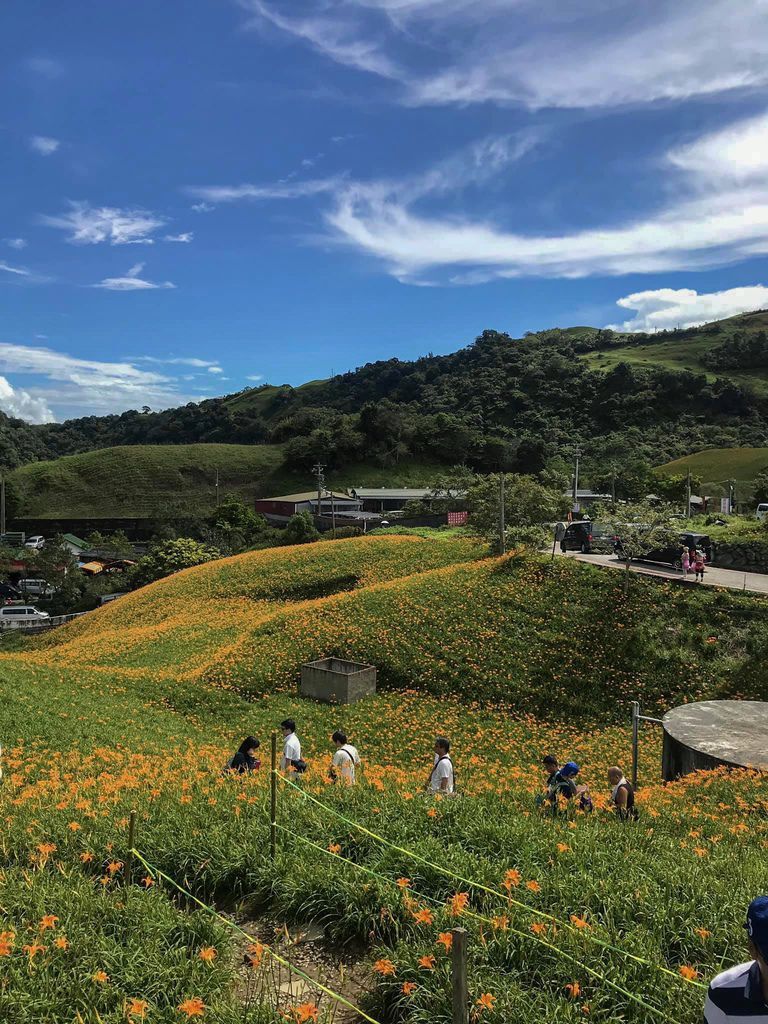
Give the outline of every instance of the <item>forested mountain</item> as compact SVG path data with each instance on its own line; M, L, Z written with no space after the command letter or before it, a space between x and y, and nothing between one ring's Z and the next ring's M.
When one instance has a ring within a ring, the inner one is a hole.
M121 445L165 445L207 442L283 444L286 466L304 467L319 457L332 469L363 460L389 465L409 457L448 464L464 462L479 470L495 470L502 464L513 470L533 472L577 442L596 459L619 462L641 457L657 464L704 447L763 444L768 426L768 399L748 385L714 374L620 360L606 369L595 368L595 359L643 344L648 348L690 343L692 333L708 339L720 359L723 343L738 329L734 350L745 351L749 334L766 329L765 316L752 314L696 330L629 336L587 328L555 329L516 339L489 329L465 349L443 356L430 355L414 361L386 360L298 388L266 386L161 412L131 412L35 426L0 415L0 460L9 468L31 461Z

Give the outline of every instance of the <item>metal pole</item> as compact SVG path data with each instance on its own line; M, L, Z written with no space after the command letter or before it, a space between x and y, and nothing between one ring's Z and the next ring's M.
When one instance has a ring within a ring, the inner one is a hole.
M640 706L638 701L632 701L632 771L631 780L633 789L636 789L638 784L638 766L639 744Z
M0 536L5 536L6 532L6 483L4 473L0 479Z
M452 1024L469 1024L469 1003L467 977L467 944L468 934L465 928L455 928L451 930L452 940L452 966L451 973L452 995Z
M270 780L271 784L270 797L270 857L273 862L276 858L277 791L277 733L273 729L271 737L271 773Z
M506 554L505 523L505 475L503 470L500 475L500 519L499 523L500 527L500 554Z
M134 859L133 850L135 846L135 842L136 820L137 814L136 810L131 810L129 817L128 832L128 852L126 858L125 879L127 884L132 884Z
M611 488L612 504L615 505L616 501L616 475L615 468L612 468L611 477Z
M576 512L578 488L579 468L579 461L581 454L581 450L577 448L574 452L574 456L575 462L573 478L572 499L572 512Z
M686 519L690 519L691 509L691 471L689 467L687 475L686 498Z
M335 503L333 491L332 490L329 492L331 505L332 523L332 535L335 540L336 534L336 526L335 507Z
M219 502L219 471L217 467L216 472L215 486L216 492L216 505L218 508Z

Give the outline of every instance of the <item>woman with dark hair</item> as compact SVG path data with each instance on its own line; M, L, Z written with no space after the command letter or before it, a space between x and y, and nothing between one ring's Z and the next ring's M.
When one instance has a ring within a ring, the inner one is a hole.
M259 769L261 765L261 762L257 755L261 742L252 736L248 736L243 741L235 754L230 760L227 766L228 770L235 771L241 774Z

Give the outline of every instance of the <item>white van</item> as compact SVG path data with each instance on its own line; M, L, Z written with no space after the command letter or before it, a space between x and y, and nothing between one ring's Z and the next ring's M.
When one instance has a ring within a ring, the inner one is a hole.
M21 580L18 584L18 588L26 597L50 597L54 595L56 589L43 579L38 579L30 578Z
M43 548L45 543L45 538L41 535L34 535L27 539L24 546L31 549L39 550Z
M765 520L768 515L768 503L761 503L757 505L756 513L755 514L757 519L762 521Z
M49 614L32 606L15 605L0 608L0 629L14 628L43 623L50 618Z

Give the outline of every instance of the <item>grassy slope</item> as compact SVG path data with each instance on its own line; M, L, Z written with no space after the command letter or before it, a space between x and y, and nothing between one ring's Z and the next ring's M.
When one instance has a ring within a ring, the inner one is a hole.
M768 467L768 447L764 448L744 448L708 449L673 461L657 468L656 472L667 475L676 475L685 474L689 470L703 481L721 483L731 479L744 482L753 481L757 475Z
M725 339L736 330L761 330L768 327L768 313L761 312L740 315L719 322L723 331L719 334L696 336L675 339L661 334L657 341L649 340L646 344L621 346L598 352L587 353L583 358L592 369L609 370L623 361L641 367L660 366L675 370L688 370L705 374L712 381L717 376L724 377L741 386L750 387L759 395L768 395L768 369L741 372L733 371L720 371L716 373L704 366L700 360L702 354Z
M312 489L312 476L284 468L280 446L258 445L196 444L172 446L122 446L31 464L15 469L9 477L20 496L19 516L33 518L147 518L207 513L215 507L215 481L218 468L221 498L231 493L248 502L256 497ZM336 487L428 484L441 468L431 464L408 462L386 469L363 463L347 467L343 472L327 479Z
M125 855L124 827L129 808L139 806L139 845L151 861L207 898L247 893L252 907L271 905L290 918L322 920L337 939L378 943L397 968L392 980L371 975L370 1013L384 1022L398 1001L397 1018L415 1024L450 1019L445 957L436 936L458 923L440 905L458 889L469 891L475 912L508 916L511 931L461 920L471 933L470 996L491 992L497 1001L483 1022L609 1020L648 1024L658 1019L581 969L580 963L620 983L680 1024L700 1021L701 991L589 943L594 935L673 971L691 963L705 975L741 957L743 905L765 885L766 781L746 776L695 778L669 788L646 785L640 825L624 829L603 813L562 822L542 821L532 810L544 749L577 758L598 795L607 765L628 756L628 729L610 726L618 697L647 696L670 676L680 676L680 694L694 695L716 681L733 690L750 683L744 660L763 616L760 599L728 594L686 592L637 580L623 603L613 575L568 562L547 571L525 563L476 562L473 543L400 537L364 539L258 553L186 571L31 644L25 655L0 655L0 730L6 749L0 808L6 822L0 863L5 875L0 931L15 931L12 955L0 959L2 1019L70 1024L74 1006L86 1021L125 1024L127 997L148 1000L147 1020L175 1024L182 999L201 997L214 1024L263 1024L270 1018L242 1015L230 982L242 957L223 929L202 914L185 914L162 888L126 889L110 880L109 865ZM521 872L515 905L452 881L280 789L280 822L320 847L319 851L287 837L275 866L266 858L268 777L230 783L218 770L241 734L251 731L263 738L289 712L297 716L311 770L308 790L406 848L497 890L508 870ZM284 687L297 662L333 639L348 652L372 656L389 671L408 665L411 694L388 692L346 709L300 701ZM247 643L234 680L185 671L191 625L203 631L214 662L220 646L214 608L238 622ZM450 733L466 799L432 805L410 798L423 782L432 734ZM499 676L521 699L537 686L564 721L557 726L454 696L434 684L443 679L467 695L480 683L491 699ZM330 730L344 727L365 756L368 786L350 794L336 793L323 782ZM433 924L418 924L401 891L321 852L335 842L341 855L392 880L408 876L413 889L437 900ZM264 683L264 656L278 658L274 690L246 704L230 684ZM540 936L571 956L566 961L535 941L533 907L566 922ZM659 757L658 734L645 729L641 762L649 782ZM354 577L359 584L353 593L305 601L306 593ZM164 644L158 625L178 634L174 655L162 667ZM33 971L21 946L42 936ZM205 945L218 949L213 967L195 955ZM571 913L590 923L585 933L567 929ZM59 917L54 930L39 932L43 913ZM125 655L115 660L114 637L126 633ZM435 970L419 968L417 957L435 953ZM417 985L406 1001L400 991L404 980ZM53 936L67 936L68 949L54 948ZM576 981L583 990L575 999L565 987ZM92 980L103 969L109 982Z

